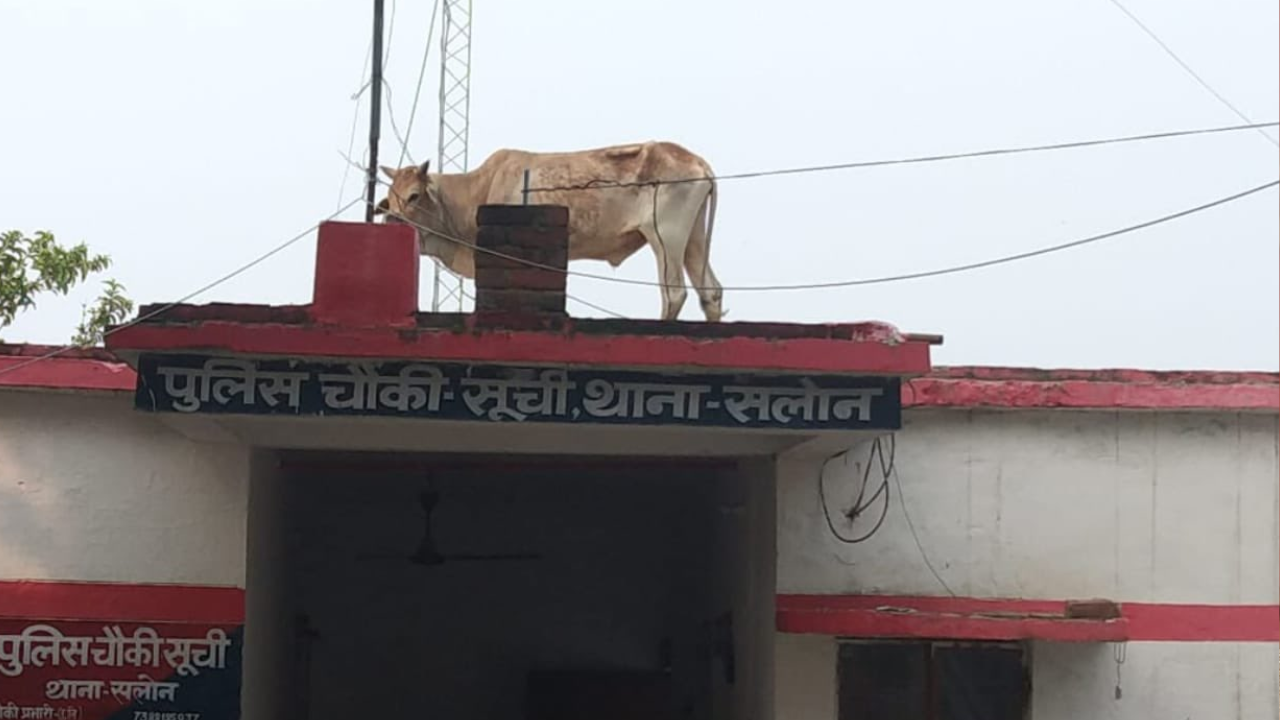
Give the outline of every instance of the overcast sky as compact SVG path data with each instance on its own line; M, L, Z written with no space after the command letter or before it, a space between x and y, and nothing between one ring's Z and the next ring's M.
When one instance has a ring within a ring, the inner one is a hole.
M1186 74L1108 0L866 3L744 0L555 1L474 0L471 164L498 148L567 150L652 139L674 140L705 156L719 174L1236 124L1241 121ZM141 303L174 300L322 219L362 190L355 172L341 188L354 105L368 41L371 1L0 0L1 228L53 230L63 242L85 241L116 261L112 272ZM1182 220L1064 253L947 277L856 288L780 293L727 293L728 320L887 321L906 331L944 334L936 364L1275 370L1280 364L1280 223L1275 189ZM713 243L712 264L725 286L817 282L918 271L1014 253L1134 224L1276 179L1280 150L1253 131L1082 150L724 182ZM1126 5L1218 91L1256 122L1280 116L1276 0L1126 0ZM306 303L310 300L315 234L194 302ZM387 71L397 123L406 126L432 2L398 0ZM4 333L5 340L56 343L69 339L93 285L67 299L47 297ZM659 290L572 277L569 291L632 317L656 317ZM435 156L439 62L433 50L409 151L417 160ZM643 249L615 273L620 277L655 280L655 260ZM400 146L385 124L381 153L398 158ZM356 156L367 132L367 103L360 106ZM615 275L604 263L580 262L573 269ZM692 293L681 318L701 319ZM429 264L424 264L423 307L429 307Z

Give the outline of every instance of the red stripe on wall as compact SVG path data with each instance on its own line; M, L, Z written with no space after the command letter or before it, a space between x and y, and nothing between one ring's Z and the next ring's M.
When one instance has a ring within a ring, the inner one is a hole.
M1106 621L1064 618L1065 601L1043 600L847 595L781 595L777 596L777 629L782 632L827 634L854 637L921 637L967 639L1009 639L1032 638L1067 641L1173 641L1280 642L1280 605L1213 605L1120 602L1122 619ZM244 589L212 586L42 581L0 581L0 617L12 618L182 622L236 625L244 623Z
M837 635L851 637L912 637L945 639L1000 640L1033 639L1082 642L1133 641L1280 642L1280 605L1210 605L1139 603L1120 603L1121 618L1113 620L1068 619L1064 614L1067 601L1041 600L849 595L779 595L777 599L777 628L780 632Z
M99 620L108 621L185 622L212 624L238 625L244 622L244 590L239 588L210 586L43 581L0 581L0 617L9 618Z
M1193 605L1122 603L1122 614L1128 619L1132 640L1194 641L1280 642L1280 605Z

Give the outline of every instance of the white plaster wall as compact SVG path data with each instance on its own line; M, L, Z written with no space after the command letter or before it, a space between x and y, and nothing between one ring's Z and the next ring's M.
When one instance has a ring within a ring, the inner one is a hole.
M133 410L130 395L35 392L0 390L0 579L35 579L244 586L248 449L233 445L194 444L148 416Z
M1238 414L1035 411L910 411L896 440L899 485L890 485L891 505L885 525L867 542L849 547L832 539L816 493L820 460L787 459L779 469L778 590L782 593L946 594L942 581L957 595L1062 599L1099 596L1128 601L1183 603L1274 604L1280 596L1277 475L1277 416ZM826 491L835 519L857 493L866 445L853 452L847 468L838 460L828 466ZM845 534L864 531L872 517L853 526L837 524ZM904 515L904 502L919 540L919 548ZM925 565L926 556L942 580Z
M1073 720L1086 717L1095 720L1148 720L1154 718L1176 718L1180 720L1258 720L1277 717L1280 711L1277 689L1277 648L1275 643L1147 643L1127 643L1119 675L1121 698L1114 697L1117 680L1115 657L1111 645L1039 643L1033 645L1033 720Z
M832 540L817 497L818 461L788 458L779 465L778 592L946 595L943 582L958 596L1064 599L1099 596L1125 601L1219 604L1276 604L1279 596L1280 538L1276 416L1251 414L941 410L909 412L897 440L898 484L891 485L891 508L883 528L866 543L850 546ZM1200 643L1130 642L1121 672L1123 698L1114 700L1115 665L1110 644L1033 644L1033 720L1178 718L1237 719L1270 718L1280 714L1277 643ZM835 720L836 639L827 637L781 635L777 647L777 717L792 720ZM837 461L829 464L826 491L842 533L863 532L866 520L849 528L838 516L856 494L868 446L856 448L846 469ZM925 565L928 557L941 581Z

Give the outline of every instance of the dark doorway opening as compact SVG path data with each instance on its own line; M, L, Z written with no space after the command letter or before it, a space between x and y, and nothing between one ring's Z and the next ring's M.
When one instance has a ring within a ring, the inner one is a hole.
M727 720L770 717L773 625L773 465L759 461L672 459L426 455L292 452L261 454L252 481L248 582L245 705L254 716L286 720L331 720L358 715L525 720L595 718L662 720Z
M841 644L838 658L839 720L1023 720L1029 707L1030 682L1024 647L1015 643L966 643L945 641L850 641Z

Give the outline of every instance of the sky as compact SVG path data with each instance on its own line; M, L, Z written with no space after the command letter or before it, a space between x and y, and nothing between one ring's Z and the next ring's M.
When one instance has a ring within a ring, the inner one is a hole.
M562 151L647 140L677 141L706 158L718 174L905 157L1239 124L1241 120L1192 79L1109 0L872 3L730 0L650 0L646 2L474 0L470 156L472 166L498 148ZM2 335L9 342L65 343L104 278L115 277L139 303L174 301L317 223L364 191L345 159L355 117L357 160L367 138L367 96L356 102L369 40L372 2L320 1L0 0L0 159L0 228L47 231L113 257L113 268L66 298L45 296ZM1274 370L1280 367L1280 193L1273 189L1190 217L1066 252L950 276L844 289L726 293L727 321L888 322L907 332L942 334L934 364L1099 368ZM1278 179L1279 150L1254 130L1076 150L724 182L721 186L711 263L725 286L822 282L906 273L989 259L1122 228ZM1222 95L1256 123L1280 120L1280 5L1272 0L1125 0L1125 5ZM191 302L309 303L315 233ZM391 112L402 131L408 122L433 3L428 0L387 0L396 12L386 60ZM572 277L568 292L630 317L655 318L660 310L659 289ZM438 32L407 150L418 161L437 153ZM643 249L615 271L601 262L577 261L572 270L656 281L656 260ZM396 161L402 152L384 113L381 156ZM422 308L430 307L430 263L423 264ZM692 292L680 318L702 318ZM571 314L594 318L602 312L571 304ZM339 217L359 221L359 205Z

